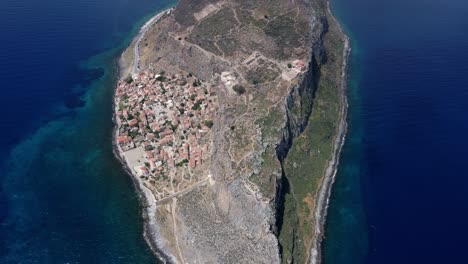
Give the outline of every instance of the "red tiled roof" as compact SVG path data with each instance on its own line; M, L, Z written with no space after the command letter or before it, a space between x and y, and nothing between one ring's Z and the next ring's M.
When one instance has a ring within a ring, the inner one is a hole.
M120 136L116 139L118 140L116 141L120 143L129 141L129 137L125 136Z

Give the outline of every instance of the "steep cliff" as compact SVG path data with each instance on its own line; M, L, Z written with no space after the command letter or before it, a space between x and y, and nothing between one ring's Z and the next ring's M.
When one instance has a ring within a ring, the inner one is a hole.
M171 73L181 73L193 75L207 83L216 94L219 104L212 129L211 159L208 170L201 172L211 177L210 183L159 204L155 214L147 216L157 221L150 237L172 262L187 263L274 263L287 262L304 263L309 261L313 238L316 234L314 215L319 188L331 156L342 105L340 94L342 52L344 39L328 13L325 0L301 0L297 1L265 0L261 1L245 0L218 1L214 0L181 0L172 13L166 15L149 29L141 43L141 69L151 68Z

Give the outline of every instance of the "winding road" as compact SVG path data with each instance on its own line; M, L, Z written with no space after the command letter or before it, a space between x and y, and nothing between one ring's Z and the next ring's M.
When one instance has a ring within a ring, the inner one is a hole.
M153 17L142 26L139 32L136 37L136 40L134 48L134 61L132 69L132 74L134 74L138 73L140 64L140 53L139 49L141 41L142 37L143 38L150 27L151 26L159 20L162 16L166 14L170 14L173 10L173 8L166 10L159 13Z

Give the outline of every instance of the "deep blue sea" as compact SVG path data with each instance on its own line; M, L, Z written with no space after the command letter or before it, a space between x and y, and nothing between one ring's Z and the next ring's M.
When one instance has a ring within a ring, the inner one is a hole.
M332 0L332 7L351 38L353 49L351 57L348 95L350 103L349 132L342 156L335 187L332 194L324 248L325 264L359 263L467 263L468 227L468 113L468 0Z
M116 74L115 59L144 21L154 13L172 4L173 0L22 0L2 0L0 4L0 111L2 115L0 126L0 263L152 263L156 261L142 238L141 212L131 181L112 154L111 139L112 96ZM348 95L350 105L348 137L343 152L338 176L332 193L324 247L325 264L358 263L465 263L468 237L468 175L466 168L468 157L468 2L464 0L332 0L333 8L352 41Z
M153 14L173 4L173 0L21 0L1 0L0 5L0 110L2 114L0 129L0 263L155 263L154 259L142 236L142 223L138 200L131 181L113 155L111 142L112 124L112 97L116 74L115 59L143 23Z

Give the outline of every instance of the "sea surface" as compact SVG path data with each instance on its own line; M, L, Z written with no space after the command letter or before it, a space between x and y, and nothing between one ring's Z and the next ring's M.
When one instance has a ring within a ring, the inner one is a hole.
M0 124L0 263L155 263L154 259L142 236L142 222L138 199L130 179L113 156L111 143L112 133L112 96L116 74L115 59L143 23L153 14L175 2L171 0L22 0L2 0L0 4L0 112L2 116ZM465 166L468 161L468 2L464 0L332 0L333 9L351 38L353 50L351 55L348 96L350 105L348 137L342 155L338 176L332 193L324 246L324 260L326 264L349 263L465 263L468 239L468 177Z
M332 0L333 9L350 37L353 48L350 61L348 98L350 106L348 138L343 150L335 186L332 192L324 246L324 264L373 263L467 263L466 250L468 243L468 136L468 0Z
M1 0L0 5L0 112L2 116L0 123L0 263L156 263L142 236L142 221L138 198L131 181L112 154L112 98L116 73L115 59L145 21L155 13L175 3L171 0L41 0Z

